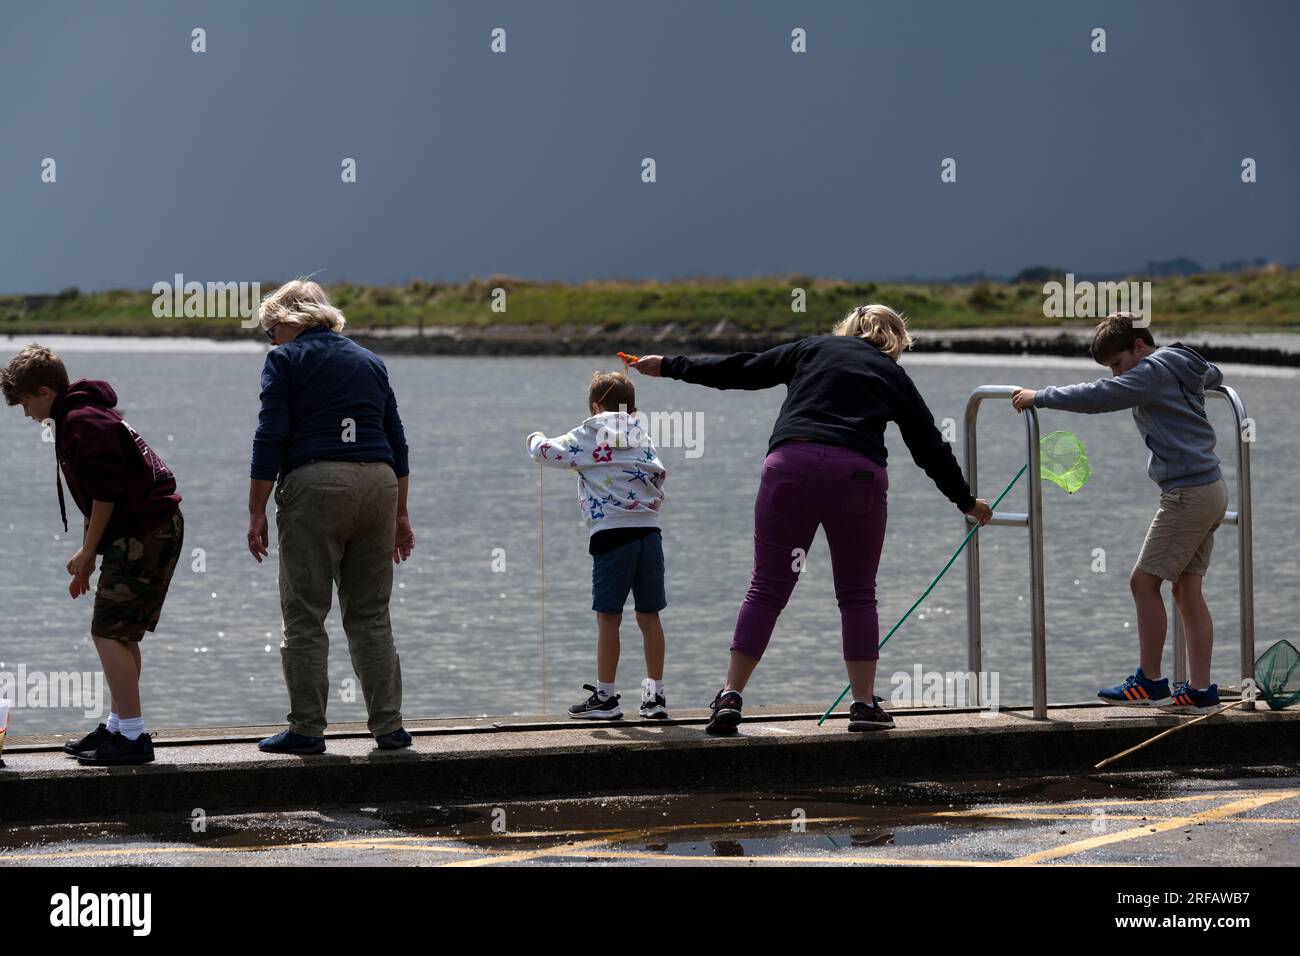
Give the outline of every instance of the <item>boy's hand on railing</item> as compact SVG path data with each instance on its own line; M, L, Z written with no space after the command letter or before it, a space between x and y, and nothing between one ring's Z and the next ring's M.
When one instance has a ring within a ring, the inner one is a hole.
M976 499L975 505L970 510L965 512L965 514L975 519L980 527L987 525L992 516L992 510L985 499Z
M653 377L662 377L661 369L663 357L659 355L642 356L635 362L627 364L629 368L634 368L643 374Z
M1012 395L1012 403L1017 411L1024 411L1025 409L1034 407L1035 390L1016 387Z

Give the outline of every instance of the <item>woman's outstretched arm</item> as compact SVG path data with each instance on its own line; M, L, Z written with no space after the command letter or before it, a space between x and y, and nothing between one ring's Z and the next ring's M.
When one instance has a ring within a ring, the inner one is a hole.
M778 346L760 353L742 352L724 356L645 356L629 366L647 375L668 377L720 389L739 389L756 390L789 383L794 373L801 340Z

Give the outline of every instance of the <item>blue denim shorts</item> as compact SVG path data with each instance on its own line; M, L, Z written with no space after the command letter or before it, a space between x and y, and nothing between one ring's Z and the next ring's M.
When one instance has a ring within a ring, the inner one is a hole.
M665 572L661 533L656 531L643 537L629 542L603 554L594 555L592 580L593 610L600 613L621 614L629 592L633 593L635 611L639 613L657 613L666 607Z

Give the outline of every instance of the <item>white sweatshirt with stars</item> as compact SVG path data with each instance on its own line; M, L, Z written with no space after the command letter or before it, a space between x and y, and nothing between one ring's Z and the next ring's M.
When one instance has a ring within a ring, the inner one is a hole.
M545 465L571 470L577 473L579 507L590 534L615 528L636 527L660 527L659 515L665 496L663 488L666 471L645 428L645 420L638 415L621 412L605 412L587 419L572 431L553 439L537 431L527 437L529 456Z

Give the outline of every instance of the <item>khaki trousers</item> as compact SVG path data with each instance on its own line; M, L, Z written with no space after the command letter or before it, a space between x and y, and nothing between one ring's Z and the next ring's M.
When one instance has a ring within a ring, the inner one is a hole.
M293 470L278 485L275 493L283 635L281 650L283 671L290 698L289 730L306 736L322 736L327 725L328 677L328 635L324 627L335 585L353 668L360 682L368 714L368 729L377 737L402 726L400 662L394 645L389 614L397 501L397 479L390 464L316 460Z

